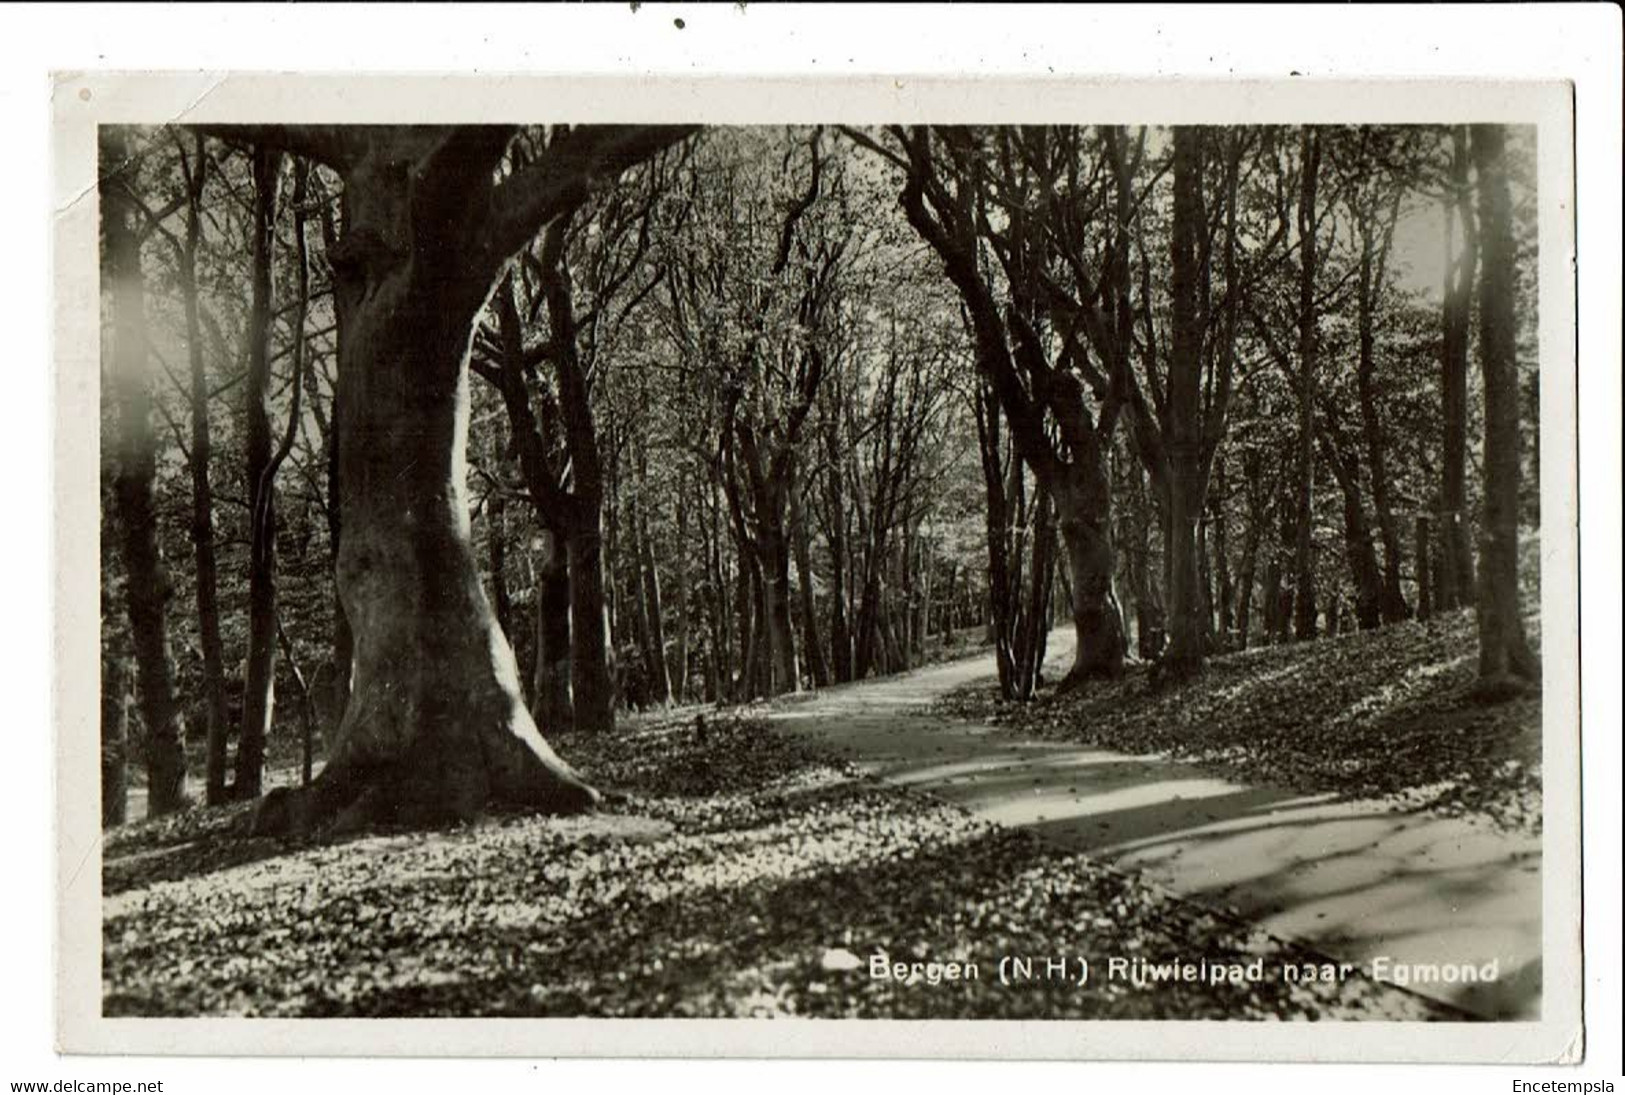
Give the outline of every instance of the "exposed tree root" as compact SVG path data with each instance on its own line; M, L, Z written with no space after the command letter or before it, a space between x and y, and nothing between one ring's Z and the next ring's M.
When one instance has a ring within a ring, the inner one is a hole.
M1095 663L1086 665L1074 665L1056 686L1056 695L1070 695L1090 684L1118 680L1122 675L1122 669L1108 664Z
M354 833L382 826L424 827L470 821L490 807L509 806L542 813L564 815L592 812L606 797L561 762L556 767L536 761L534 778L522 788L496 786L478 769L452 773L445 778L425 778L403 764L364 767L339 761L329 764L308 788L276 788L262 798L251 816L245 836L303 837Z
M1511 673L1478 680L1469 691L1469 699L1476 704L1488 706L1509 702L1527 695L1535 686L1529 681Z

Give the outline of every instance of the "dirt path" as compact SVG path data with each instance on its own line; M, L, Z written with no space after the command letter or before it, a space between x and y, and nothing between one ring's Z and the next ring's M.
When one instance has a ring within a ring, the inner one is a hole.
M1497 830L1480 822L1398 810L1392 804L1245 785L1169 759L1023 739L992 727L925 714L921 709L946 691L996 672L990 655L837 689L782 706L771 716L780 728L809 736L890 782L939 796L997 823L1030 828L1067 847L1133 870L1190 899L1235 910L1275 935L1304 941L1336 959L1398 984L1412 966L1421 978L1449 976L1468 964L1492 981L1411 980L1411 989L1490 1018L1533 1018L1540 1012L1541 942L1540 837ZM1071 652L1071 632L1059 629L1049 638L1052 658L1060 664Z

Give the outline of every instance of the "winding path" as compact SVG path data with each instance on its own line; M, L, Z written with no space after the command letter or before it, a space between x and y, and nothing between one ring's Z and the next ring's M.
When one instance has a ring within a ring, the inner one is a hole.
M1539 1015L1541 976L1541 849L1539 836L1502 831L1475 820L1404 811L1389 803L1242 784L1175 760L1022 738L997 728L928 714L922 709L946 691L996 673L990 653L885 679L834 688L778 707L771 716L779 728L807 736L888 781L939 797L996 823L1028 828L1069 849L1130 869L1191 900L1233 910L1272 934L1305 942L1331 957L1400 984L1393 967L1495 964L1493 981L1410 983L1408 988L1488 1018L1533 1018ZM1053 632L1048 649L1057 665L1070 657L1073 636L1065 629Z

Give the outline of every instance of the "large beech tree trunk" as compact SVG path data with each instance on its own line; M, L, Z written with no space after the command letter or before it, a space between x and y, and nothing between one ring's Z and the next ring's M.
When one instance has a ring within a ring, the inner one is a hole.
M578 808L592 803L594 795L543 741L522 701L514 657L487 600L471 552L464 448L468 423L467 374L463 367L473 310L447 308L432 280L388 309L363 304L352 313L340 370L341 418L346 457L340 469L345 533L339 560L339 588L356 637L351 700L317 792L344 793L347 781L363 777L390 816L469 817L493 799L547 807Z
M254 819L257 832L304 831L336 815L341 827L379 817L405 822L468 818L494 801L559 812L590 808L599 797L544 741L523 702L515 659L488 602L472 552L466 474L469 404L467 363L473 323L508 260L540 227L566 210L597 170L612 174L681 137L681 131L624 127L584 127L555 134L542 162L513 172L498 186L493 173L514 133L510 127L323 127L255 128L255 135L322 158L340 170L346 186L344 237L330 256L344 328L339 371L340 500L344 533L337 566L340 595L355 635L353 690L326 766L309 789L267 795ZM592 583L597 539L572 538L572 590ZM591 621L576 619L576 632L591 630Z
M1479 692L1488 699L1538 681L1539 671L1524 630L1518 587L1518 506L1520 471L1520 416L1516 350L1515 252L1503 126L1474 124L1471 135L1473 159L1477 175L1482 264L1479 286L1480 360L1484 383L1484 509L1478 588Z

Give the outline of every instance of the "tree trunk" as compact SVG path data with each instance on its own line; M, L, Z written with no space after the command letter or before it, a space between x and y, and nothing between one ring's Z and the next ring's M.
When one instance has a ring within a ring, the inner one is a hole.
M929 619L929 607L932 593L931 582L932 571L927 542L917 527L905 539L906 547L902 562L904 595L907 607L907 664L910 668L923 664Z
M336 384L331 396L330 417L325 439L326 506L332 569L335 576L333 593L334 631L329 684L323 690L322 701L329 712L324 722L324 732L335 736L349 698L354 644L353 635L336 582L337 561L342 537L339 466L340 458L339 432L336 426L340 413ZM331 202L322 204L321 229L327 253L331 255L338 247L338 236ZM342 346L345 315L343 304L334 298L335 346ZM306 375L311 386L310 401L314 411L319 405L316 393L315 370L309 370Z
M1276 550L1272 550L1266 564L1263 595L1263 620L1266 644L1271 644L1286 640L1289 632L1289 613L1290 591L1283 589L1283 579L1281 561Z
M487 506L487 525L488 551L495 616L503 633L511 642L514 635L513 603L506 576L506 503L499 490L493 490Z
M1034 503L1031 568L1026 603L1020 614L1016 648L1014 692L1017 698L1026 699L1032 696L1039 684L1046 638L1050 622L1050 600L1054 573L1055 507L1047 494L1040 489Z
M846 530L847 519L840 462L834 458L837 450L831 433L830 452L832 457L828 474L829 523L831 567L831 670L834 681L843 683L853 680L853 644L847 608L848 588L848 556Z
M1072 618L1076 634L1074 662L1063 684L1068 687L1090 679L1114 679L1122 674L1125 647L1120 614L1112 590L1114 558L1109 529L1109 501L1102 482L1094 485L1098 490L1087 504L1075 495L1061 495L1057 499L1062 537L1066 547L1072 593Z
M1249 522L1243 546L1237 586L1237 596L1235 617L1238 649L1246 649L1249 643L1257 556L1267 515L1259 515Z
M308 791L267 796L255 820L257 832L304 831L338 813L341 826L378 818L412 822L470 817L493 801L559 811L588 809L598 797L544 742L522 700L516 663L486 597L472 551L466 473L469 402L467 361L474 317L489 295L507 253L490 250L483 225L498 205L477 199L509 134L500 128L399 128L368 132L364 147L346 165L345 237L332 255L337 303L346 316L339 368L340 495L344 533L338 566L339 589L355 636L353 690L327 764ZM586 557L597 551L597 538L577 535L571 548ZM592 571L584 562L571 577Z
M779 527L763 533L761 548L763 558L765 603L771 646L771 694L800 691L800 683L792 613L792 588L789 570L789 549L781 522Z
M876 673L884 673L884 645L881 631L883 546L875 542L871 535L864 544L863 583L856 616L855 639L855 673L859 680Z
M1539 669L1525 635L1518 586L1518 509L1521 451L1518 370L1516 351L1515 248L1503 126L1472 125L1472 152L1477 175L1482 264L1479 287L1480 359L1484 388L1484 511L1478 583L1479 693L1493 700L1539 680Z
M104 661L105 669L102 683L100 736L101 740L101 819L104 827L123 824L127 816L127 759L130 703L126 663L120 655Z
M1128 583L1134 609L1135 648L1138 657L1145 662L1160 656L1165 630L1161 607L1152 587L1151 521L1142 468L1136 463L1130 472L1129 513L1130 546L1126 551Z
M573 504L567 517L567 553L571 592L572 694L576 730L587 733L608 733L614 730L615 683L612 666L614 660L604 555L604 491L603 476L586 375L576 348L576 329L571 288L563 253L567 218L557 219L548 227L542 248L543 287L549 319L549 328L558 347L554 360L560 410L571 467Z
M1120 676L1124 654L1121 622L1111 588L1115 565L1110 526L1110 496L1106 455L1119 401L1106 399L1098 424L1088 413L1081 384L1069 372L1055 368L1048 360L1049 349L1024 308L1031 303L1026 287L1010 285L1008 309L1002 308L981 268L975 239L980 228L970 213L978 197L967 191L956 201L934 174L929 130L917 129L904 139L910 167L901 202L909 222L944 262L945 271L960 295L975 342L977 367L1008 420L1016 450L1057 504L1071 572L1074 623L1078 633L1076 656L1065 685L1091 676ZM1046 432L1046 414L1053 415L1065 453Z
M1472 292L1478 253L1478 233L1471 202L1466 126L1453 129L1453 155L1451 167L1454 213L1448 197L1445 206L1446 285L1443 316L1442 371L1443 449L1440 522L1439 573L1433 599L1436 608L1444 611L1467 603L1474 585L1466 493L1466 452L1468 428L1468 369ZM1453 257L1453 225L1459 217L1463 231L1463 254Z
M1182 678L1200 672L1205 658L1204 600L1198 561L1197 527L1205 506L1207 478L1202 456L1201 380L1203 333L1199 296L1200 262L1197 238L1202 228L1200 130L1183 125L1174 129L1174 190L1172 268L1173 349L1167 370L1166 409L1163 416L1162 442L1166 451L1165 492L1167 520L1169 647L1161 662L1163 671Z
M803 647L813 688L822 688L830 683L830 670L820 633L811 561L811 532L802 495L798 485L793 484L791 490L791 519L804 639Z
M1298 307L1299 311L1298 448L1297 518L1294 541L1293 574L1295 596L1293 620L1296 638L1301 641L1315 638L1317 617L1313 569L1314 401L1319 344L1319 328L1316 298L1316 277L1318 268L1316 203L1320 156L1320 139L1313 127L1304 126L1301 142L1302 185L1298 210L1300 258Z
M1326 461L1333 470L1344 497L1345 553L1356 592L1355 611L1361 630L1375 629L1382 621L1383 581L1365 511L1360 481L1358 459L1351 454L1340 452L1332 438L1326 435L1323 439Z
M1235 588L1231 570L1228 537L1228 524L1223 501L1222 479L1223 464L1219 467L1221 488L1220 498L1209 501L1213 508L1214 554L1218 592L1217 602L1219 635L1222 649L1228 650L1233 647L1235 628Z
M1383 551L1383 564L1379 606L1382 622L1392 624L1411 618L1411 609L1404 597L1401 582L1402 559L1399 534L1390 496L1387 463L1387 446L1379 412L1376 376L1375 331L1377 298L1382 288L1374 270L1376 242L1367 237L1362 250L1360 264L1360 288L1358 304L1358 354L1357 379L1362 429L1370 468L1372 494ZM1361 626L1367 626L1362 615Z
M202 232L201 200L208 162L204 136L196 136L187 180L188 200L185 237L178 271L184 310L190 379L190 450L188 461L192 487L191 531L196 569L196 601L203 666L206 739L206 801L211 805L222 804L227 798L228 737L230 728L218 594L218 576L213 521L213 493L208 470L212 452L209 410L209 389L203 345L196 267Z
M1433 614L1433 592L1430 578L1432 567L1432 551L1429 518L1424 514L1418 514L1415 523L1417 603L1417 618L1425 620Z
M848 605L850 579L848 541L848 517L844 487L845 467L839 425L839 410L831 410L832 403L838 408L843 397L838 373L835 382L825 391L834 393L820 402L820 438L827 464L827 471L823 479L824 525L830 558L830 609L828 670L833 681L841 684L853 678L853 646Z
M296 659L293 644L279 620L277 627L277 638L282 655L293 679L300 698L301 728L301 787L309 787L313 781L314 741L317 718L316 705L309 685Z
M341 828L380 817L408 822L468 818L493 801L558 812L590 808L599 797L544 742L523 702L515 659L486 598L472 551L466 477L469 418L468 363L473 323L510 258L545 225L573 211L599 173L613 176L683 136L685 129L579 126L553 136L542 162L517 167L499 184L494 176L516 132L512 126L269 127L252 132L323 158L345 178L344 238L330 252L336 309L345 317L338 372L341 507L344 533L337 570L340 593L355 636L353 691L325 768L308 790L267 795L255 816L254 832L304 832L336 815ZM599 540L578 528L571 547L596 554ZM571 566L574 580L592 568Z
M185 803L184 727L172 690L166 606L172 591L159 548L153 491L156 463L156 442L151 423L151 398L148 389L148 352L139 238L132 223L134 198L128 191L120 174L129 162L125 132L112 126L103 131L101 194L106 283L112 294L111 373L118 428L115 492L121 550L126 574L126 606L131 628L144 739L142 747L148 784L148 813L155 817L181 808Z
M1203 599L1201 593L1196 528L1200 514L1198 485L1187 476L1176 474L1170 483L1168 494L1170 541L1168 579L1168 648L1162 659L1164 670L1178 676L1187 676L1200 671L1203 660Z
M676 518L675 576L676 580L675 601L678 626L672 683L673 692L678 703L685 703L689 688L689 672L692 626L689 531L689 500L685 494L687 474L679 476L679 493Z
M605 594L602 537L594 520L593 527L572 529L567 540L567 559L571 608L571 682L575 730L592 734L613 732L614 727L614 683L610 665L612 660L607 603Z
M660 584L654 553L649 538L646 508L648 496L646 492L641 494L633 519L636 523L636 571L640 580L634 596L641 596L646 632L646 668L648 676L648 702L663 707L671 702L671 681L665 653L665 636Z
M707 658L708 702L718 702L727 694L730 686L729 669L733 639L728 590L728 574L722 554L722 531L720 491L713 477L710 487L711 503L707 510L706 533L708 544L706 603L710 629Z
M281 154L258 146L253 153L253 243L251 300L247 334L249 344L245 415L246 426L245 473L250 505L249 626L242 722L238 738L233 793L241 800L260 796L266 741L273 721L276 645L275 532L276 528L271 427L267 406L271 386L270 349L276 209Z
M431 278L411 299L356 308L340 372L346 457L341 469L345 532L339 567L340 588L356 633L354 688L331 759L314 789L319 804L327 791L342 799L352 779L365 778L388 818L468 817L494 799L551 808L577 809L593 802L593 794L543 741L523 704L513 655L492 613L472 558L464 460L469 408L464 364L471 314L444 301ZM583 560L571 575L587 574L591 566Z
M551 615L538 619L538 652L533 674L533 703L538 704L542 724L550 733L576 727L596 733L613 727L613 690L609 673L600 558L584 542L598 543L602 506L602 485L591 421L578 425L574 420L589 413L572 353L564 352L555 367L567 446L571 446L576 488L568 494L559 485L559 474L550 464L544 429L534 410L525 375L523 334L511 276L504 279L493 298L502 360L496 370L482 370L502 396L521 472L546 545L538 579L538 613ZM548 290L549 319L561 330L570 330L573 322L567 287ZM578 594L571 565L576 555L592 557L597 591ZM579 625L571 622L585 620L596 637L578 637ZM548 417L548 432L559 429L555 419Z
M1004 699L1027 699L1027 694L1020 689L1020 643L1016 633L1019 611L1020 564L1018 548L1013 549L1010 513L1013 502L1010 495L1021 488L1019 466L1006 455L1002 427L1002 411L988 383L979 384L975 405L986 497L985 528L989 570L988 594L991 629L1001 693ZM1007 475L1005 463L1012 464Z
M571 729L575 724L571 692L572 670L571 585L564 537L556 531L548 530L543 532L543 556L537 569L536 618L536 655L533 685L532 712L542 733L555 734Z
M759 614L759 580L758 569L747 545L735 540L735 582L734 601L735 629L738 639L738 672L734 685L734 695L737 700L752 697L759 693L759 638L756 624Z

